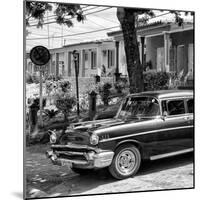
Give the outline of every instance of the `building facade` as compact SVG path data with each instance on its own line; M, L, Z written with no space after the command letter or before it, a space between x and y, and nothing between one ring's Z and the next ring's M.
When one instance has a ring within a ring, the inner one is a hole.
M62 75L63 78L73 78L75 75L75 69L73 55L73 51L76 50L78 54L78 59L79 77L86 78L90 78L97 75L103 77L114 77L115 73L119 73L124 76L127 76L126 56L125 55L123 35L121 30L117 31L107 33L110 39L84 42L69 45L54 49L50 49L51 59L47 66L46 74L58 75ZM192 23L184 23L181 27L174 23L167 23L158 22L146 25L137 28L138 41L141 61L142 61L142 52L144 52L144 64L151 70L182 73L185 75L189 72L193 74L194 64L193 62L194 58L194 29ZM34 66L27 53L27 64L26 69L30 74L37 73Z
M140 57L142 62L142 48L144 48L144 61L147 66L151 69L158 71L164 71L169 72L171 71L179 73L182 72L185 76L189 72L193 73L194 65L193 61L194 59L194 29L192 23L184 23L181 27L174 23L166 23L159 22L151 24L144 26L142 26L137 29L138 43L139 43ZM119 42L119 63L121 73L126 73L126 61L124 47L123 35L121 29L120 31L110 32L108 34L109 37L113 37L114 40Z
M106 40L100 40L87 42L83 42L75 44L68 45L61 48L51 49L49 50L51 55L51 59L47 65L47 69L46 73L49 74L58 76L61 75L65 78L74 77L75 75L75 65L73 57L73 52L75 49L78 54L77 62L79 71L79 77L93 77L97 75L104 77L112 77L115 71L116 67L116 56L115 43L111 38ZM29 54L27 54L27 62L26 71L32 74L37 73L34 66L29 57Z

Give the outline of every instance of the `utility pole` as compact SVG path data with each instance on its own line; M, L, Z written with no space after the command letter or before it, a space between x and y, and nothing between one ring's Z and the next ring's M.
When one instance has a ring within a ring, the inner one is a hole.
M48 10L47 12L47 25L48 39L48 48L50 48L50 42L49 29L49 25L48 20L49 22L48 14Z
M42 117L43 103L42 89L43 83L42 77L42 73L43 69L42 71L42 66L39 66L40 80L40 88L39 95L40 93L39 99L40 97L39 102L40 111L39 120L40 124L42 124Z
M50 53L48 49L42 46L35 46L35 47L31 49L30 54L30 58L33 63L37 66L39 70L38 70L40 74L40 87L39 96L40 94L39 104L40 110L39 121L42 125L42 115L43 105L42 88L43 83L42 76L42 72L47 69L45 69L45 65L49 62L50 58Z

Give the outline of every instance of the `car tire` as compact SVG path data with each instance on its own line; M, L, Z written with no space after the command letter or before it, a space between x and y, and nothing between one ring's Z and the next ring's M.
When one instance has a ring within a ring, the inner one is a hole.
M92 169L85 169L81 168L71 167L71 170L76 173L80 175L86 175L92 172L94 170Z
M123 179L134 176L137 172L139 169L141 162L141 156L140 152L136 146L128 144L130 145L123 145L116 149L115 154L112 162L110 166L109 167L109 171L114 178L119 179Z

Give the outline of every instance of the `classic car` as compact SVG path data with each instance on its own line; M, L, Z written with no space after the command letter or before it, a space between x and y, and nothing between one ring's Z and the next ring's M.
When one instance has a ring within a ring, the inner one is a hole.
M161 91L151 91L127 95L123 100L115 117L111 119L99 120L71 124L66 130L64 135L58 140L54 131L50 131L50 136L51 150L46 152L47 157L55 164L60 165L70 165L72 170L80 174L93 169L107 168L113 177L117 179L122 179L134 176L137 172L141 164L141 161L147 159L154 160L177 155L186 153L193 152L194 144L193 138L194 136L194 128L193 117L194 107L193 90L163 90Z

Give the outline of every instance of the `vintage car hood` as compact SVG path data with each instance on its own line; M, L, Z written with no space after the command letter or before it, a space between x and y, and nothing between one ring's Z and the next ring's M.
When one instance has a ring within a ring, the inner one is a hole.
M120 119L116 119L112 118L114 119L109 119L99 120L89 121L85 122L77 123L72 124L70 128L74 130L75 131L79 131L83 132L87 131L91 132L100 128L104 128L112 126L116 126L124 123L124 121Z
M68 142L72 142L78 144L89 144L90 137L92 133L99 135L101 139L102 138L109 137L108 134L114 136L114 134L119 133L119 129L123 135L123 131L126 131L126 128L129 127L127 130L131 129L132 130L133 130L135 125L137 128L137 124L141 124L140 122L153 120L148 118L144 119L134 119L128 120L116 119L112 118L114 119L109 119L92 121L76 123L72 124L66 132Z
M90 137L94 130L96 130L101 127L104 126L109 126L112 124L120 124L121 122L122 121L111 119L107 119L103 120L100 120L83 122L75 123L71 124L69 128L65 131L65 135L61 138L65 140L64 142L62 140L62 143L67 143L82 144L90 144Z
M112 118L114 119L109 119L99 120L89 121L85 122L75 123L71 125L70 129L73 129L75 131L79 131L83 132L87 131L92 132L96 130L105 129L103 128L113 127L125 124L140 122L150 120L153 118L144 118L126 119L122 119Z

